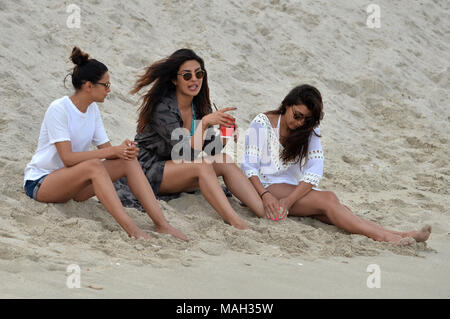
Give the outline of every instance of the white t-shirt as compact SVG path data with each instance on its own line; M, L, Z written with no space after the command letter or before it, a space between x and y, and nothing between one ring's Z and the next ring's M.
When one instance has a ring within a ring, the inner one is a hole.
M81 152L88 151L92 143L96 146L101 145L109 141L108 137L105 131L97 104L94 102L90 104L85 113L80 112L67 95L52 102L46 112L41 127L37 150L25 169L24 184L28 180L35 180L56 170L65 167L57 151L55 142L70 141L73 152Z

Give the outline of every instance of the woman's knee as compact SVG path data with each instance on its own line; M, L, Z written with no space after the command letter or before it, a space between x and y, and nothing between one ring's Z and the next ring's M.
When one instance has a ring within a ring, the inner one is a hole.
M229 155L225 153L221 153L219 156L220 160L220 163L227 164L233 164L235 163L232 157Z
M325 213L331 211L338 205L339 205L339 200L336 195L332 192L317 192L317 198L315 198L316 203L317 202L318 206L323 213Z
M326 192L321 192L320 197L320 201L322 204L323 212L324 212L326 216L330 217L329 215L334 213L335 209L340 203L338 197L332 192L328 191Z
M196 175L199 177L207 175L215 174L213 164L207 161L203 161L202 163L196 165L195 167L196 171Z
M322 197L325 202L333 204L339 203L339 200L335 193L330 191L325 191L327 192L322 192Z
M219 154L221 155L216 155L216 159L213 163L213 166L217 176L224 176L229 169L239 168L236 165L232 157L227 154Z
M126 170L130 169L134 169L137 167L141 168L140 164L137 159L137 158L128 160L124 159L118 159L119 162L121 167L122 167Z
M106 170L101 160L97 159L91 159L81 163L81 164L85 170L89 175L89 176L93 176L100 173L104 173Z

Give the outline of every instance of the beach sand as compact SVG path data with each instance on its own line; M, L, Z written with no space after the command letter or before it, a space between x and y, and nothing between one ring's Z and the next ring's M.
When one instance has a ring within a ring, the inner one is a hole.
M0 1L0 239L0 298L450 298L449 137L449 70L450 53L448 28L449 8L445 1L377 1L381 14L381 28L368 28L367 1L326 2L322 1L258 1L241 3L233 1L107 1L79 1L75 10L69 1ZM242 157L245 130L256 114L277 107L292 87L305 82L317 86L324 98L325 119L320 124L325 157L325 172L320 187L333 192L358 215L391 229L408 231L429 223L434 229L428 242L404 247L377 242L360 235L353 235L310 218L290 218L279 223L258 219L234 197L230 199L234 208L250 225L251 230L239 231L225 224L198 192L160 203L169 222L187 235L191 241L182 242L170 236L156 233L152 222L146 214L131 208L126 209L137 225L152 235L152 241L130 239L95 198L82 203L45 204L30 200L23 191L23 170L34 154L44 113L53 100L73 92L69 76L65 89L62 81L72 66L68 58L75 44L107 65L111 74L112 93L100 107L105 127L113 145L134 138L139 98L128 93L146 66L182 47L192 48L205 60L212 100L220 107L234 106L241 137L237 144L230 143L225 150L239 163ZM81 288L68 288L67 282L72 276L69 265L79 266ZM378 265L380 288L370 288L371 265ZM75 27L77 7L80 13L79 28Z

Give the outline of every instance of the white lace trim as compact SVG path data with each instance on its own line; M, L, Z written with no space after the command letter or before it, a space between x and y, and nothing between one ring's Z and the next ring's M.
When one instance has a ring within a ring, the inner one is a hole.
M315 150L308 152L308 157L307 155L308 160L317 159L322 159L322 160L324 159L323 152L324 151L318 150Z
M254 170L249 169L251 170L246 170L245 173L246 177L249 178L253 176L257 176L259 177L258 171Z
M245 153L246 155L259 157L260 155L260 150L257 146L251 145L246 145L245 149Z
M285 170L296 162L285 163L280 159L281 152L284 148L280 142L274 129L271 124L269 118L265 114L261 113L255 119L256 122L261 124L262 126L266 128L267 137L270 154L271 159L273 164L274 164L278 171Z
M265 114L261 113L255 117L254 121L266 129L267 138L265 139L268 141L267 146L269 150L271 160L278 172L288 169L292 165L297 163L293 161L285 164L280 158L281 152L284 148L278 138L275 127L273 128L268 117ZM312 184L313 186L318 187L318 186L322 177L323 176L309 172L305 172L300 180L301 181ZM252 176L258 176L264 187L271 185L268 178L261 170L254 170L250 169L245 171L245 174L248 178ZM252 156L260 157L262 151L259 146L249 145L245 149L245 154ZM320 159L324 160L323 151L319 150L314 150L309 152L308 151L307 160Z
M318 187L319 184L322 177L323 176L309 172L305 172L302 177L300 181L301 181L312 184L313 186Z

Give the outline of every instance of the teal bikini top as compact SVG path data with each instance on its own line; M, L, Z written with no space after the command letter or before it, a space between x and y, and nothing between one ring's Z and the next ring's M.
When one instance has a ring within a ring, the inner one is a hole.
M192 111L193 115L191 128L190 135L191 136L193 136L195 131L195 110L193 102L192 104Z

